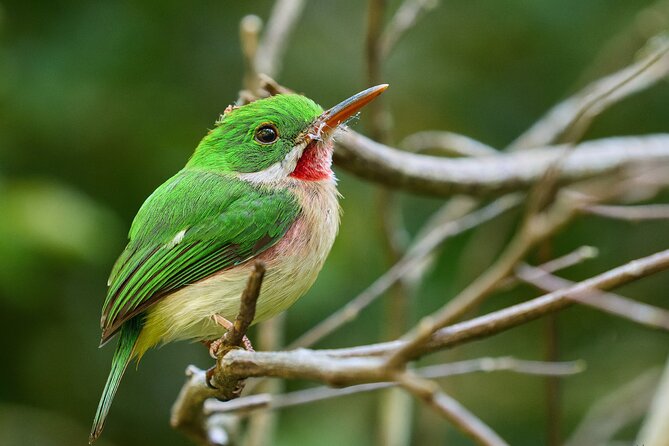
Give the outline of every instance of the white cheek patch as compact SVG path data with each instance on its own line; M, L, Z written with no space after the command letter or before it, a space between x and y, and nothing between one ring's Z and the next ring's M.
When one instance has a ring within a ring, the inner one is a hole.
M236 176L241 179L256 184L274 184L288 177L294 170L307 144L306 142L298 144L291 149L282 160L273 164L267 168L257 172L245 173L240 173Z

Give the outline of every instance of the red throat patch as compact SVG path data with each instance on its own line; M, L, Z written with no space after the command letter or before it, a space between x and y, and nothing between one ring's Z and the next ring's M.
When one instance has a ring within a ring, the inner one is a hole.
M333 177L333 172L331 168L332 158L332 145L325 146L321 143L315 142L306 147L296 166L290 176L297 179L307 181L316 181L323 180Z

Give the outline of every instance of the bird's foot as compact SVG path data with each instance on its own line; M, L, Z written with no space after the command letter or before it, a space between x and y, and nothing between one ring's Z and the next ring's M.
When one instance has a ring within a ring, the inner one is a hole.
M225 336L221 338L209 341L202 341L209 349L210 356L214 359L217 359L219 351L223 345ZM220 325L228 331L232 330L234 324L222 316L216 314L211 317L216 324ZM255 351L251 342L245 334L242 339L242 343L244 348L248 351L253 352Z
M203 344L208 347L209 351L209 355L214 359L215 359L219 358L217 354L221 347L223 343L223 338L218 338L220 339L209 340L207 341L203 341Z

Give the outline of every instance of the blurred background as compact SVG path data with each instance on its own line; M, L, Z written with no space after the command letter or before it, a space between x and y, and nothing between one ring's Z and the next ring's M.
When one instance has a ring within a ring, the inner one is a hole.
M109 269L124 245L131 220L141 203L159 184L180 169L218 115L236 98L244 74L238 34L239 20L248 13L267 19L272 1L236 2L76 1L0 0L0 346L0 445L85 445L90 425L109 367L113 347L98 350L100 310ZM590 1L445 0L404 37L385 64L384 79L392 86L384 96L394 117L393 139L397 141L418 130L441 129L464 133L496 147L504 147L555 103L594 79L630 63L647 38L669 24L667 1L625 0ZM595 401L646 370L663 364L669 350L668 336L579 306L557 316L561 360L585 359L587 371L562 381L562 434L567 437ZM366 2L311 0L293 34L279 80L327 107L366 87L364 59ZM292 340L361 291L386 268L381 235L370 214L378 188L339 170L343 217L339 238L314 288L287 312L286 341ZM169 412L190 363L207 368L212 362L201 344L178 343L148 353L137 370L128 370L99 445L186 445L191 443L168 426ZM545 444L545 387L541 378L501 372L467 375L442 381L444 388L516 446ZM378 395L373 392L281 411L276 438L277 445L375 445ZM558 256L585 244L599 247L599 257L565 271L565 277L578 280L669 246L667 221L633 224L591 216L580 218L554 238L551 254ZM519 215L513 212L449 242L416 295L410 321L437 308L470 281L494 259L512 231ZM599 118L585 138L669 131L669 85L665 82L619 103ZM426 358L425 364L503 354L533 360L543 358L545 322L538 321L486 340ZM319 343L318 347L353 346L385 339L383 303L377 302L351 324ZM472 444L427 409L416 408L412 444ZM620 290L624 295L665 307L669 274L660 274ZM401 205L408 230L414 233L443 200L401 194ZM535 290L522 286L492 299L481 311L487 311L538 295ZM638 423L619 434L620 439L634 438ZM367 132L364 114L355 130ZM312 385L290 381L288 390ZM668 201L669 193L654 200Z

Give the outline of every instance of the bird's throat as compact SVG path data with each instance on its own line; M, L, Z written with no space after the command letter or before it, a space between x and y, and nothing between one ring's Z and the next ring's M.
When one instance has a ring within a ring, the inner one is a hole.
M328 179L333 176L333 172L331 168L332 160L333 146L331 142L325 143L316 141L307 146L290 176L297 179L307 181L318 181Z

